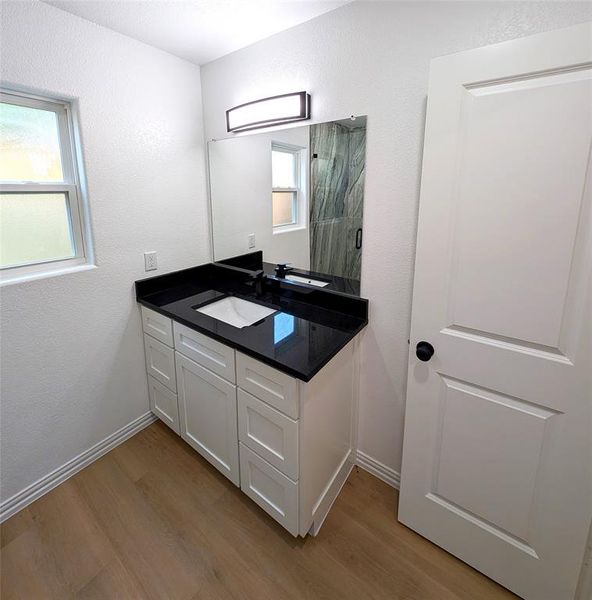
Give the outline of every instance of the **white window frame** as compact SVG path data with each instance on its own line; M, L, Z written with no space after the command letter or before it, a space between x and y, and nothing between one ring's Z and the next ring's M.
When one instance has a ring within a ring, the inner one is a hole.
M55 112L57 119L63 177L63 182L2 181L0 185L0 193L34 194L39 193L65 193L68 209L70 230L74 247L74 256L66 259L53 259L11 266L0 267L0 285L91 268L90 230L85 199L81 185L82 169L80 153L73 115L73 108L71 102L28 94L2 88L0 92L0 102Z
M297 187L272 187L272 192L290 192L294 193L293 199L292 212L294 218L293 222L280 225L273 225L273 217L272 221L273 234L289 232L305 228L303 218L306 213L306 206L305 181L304 177L305 151L302 147L295 146L281 142L273 141L271 145L271 151L277 151L292 154L295 158L294 164L295 168L294 179L297 183Z

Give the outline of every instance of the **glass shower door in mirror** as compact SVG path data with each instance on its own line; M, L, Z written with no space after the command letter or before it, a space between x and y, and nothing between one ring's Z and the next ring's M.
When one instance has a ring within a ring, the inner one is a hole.
M240 257L248 254L248 268L262 268L271 274L276 263L289 263L293 269L285 278L341 291L358 294L361 276L361 252L363 236L363 209L365 162L366 117L291 128L209 142L210 184L214 252L215 261L241 265Z

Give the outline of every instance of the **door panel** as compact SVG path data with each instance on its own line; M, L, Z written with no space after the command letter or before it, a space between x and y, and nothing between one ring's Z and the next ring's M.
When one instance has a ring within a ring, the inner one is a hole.
M591 240L592 204L590 153L592 138L592 24L586 24L433 60L431 67L419 220L399 515L401 521L525 598L540 600L571 600L574 596L592 515L592 247ZM425 339L436 348L431 361L424 363L415 358L415 345Z
M236 387L225 380L177 352L176 360L181 437L235 484L239 486L239 473Z
M558 353L576 231L580 212L590 143L592 71L589 66L568 73L546 74L508 82L470 86L463 92L460 122L459 158L452 247L453 256L450 311L450 324L515 340L521 344L545 346ZM497 268L502 261L505 269Z
M548 419L557 413L486 389L442 376L443 390L441 398L438 443L435 454L434 493L471 513L487 523L524 541L528 541L530 515L534 499L534 491Z

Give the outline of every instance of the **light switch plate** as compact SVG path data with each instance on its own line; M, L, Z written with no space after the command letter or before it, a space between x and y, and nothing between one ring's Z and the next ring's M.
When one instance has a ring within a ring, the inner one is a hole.
M248 248L251 249L255 248L256 244L255 238L255 234L253 233L249 234L248 235Z
M144 252L145 271L157 270L157 251Z

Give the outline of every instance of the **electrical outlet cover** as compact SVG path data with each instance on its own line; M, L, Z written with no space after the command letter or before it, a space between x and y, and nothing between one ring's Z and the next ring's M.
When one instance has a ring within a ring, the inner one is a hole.
M144 252L145 271L157 270L157 255L156 251Z

